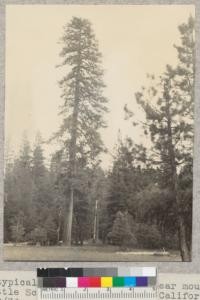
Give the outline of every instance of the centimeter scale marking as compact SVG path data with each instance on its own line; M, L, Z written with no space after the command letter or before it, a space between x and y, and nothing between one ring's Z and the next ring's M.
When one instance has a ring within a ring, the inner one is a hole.
M62 300L67 299L94 299L98 300L103 299L113 299L111 300L118 299L122 300L127 299L143 299L148 300L148 299L152 300L157 299L157 296L156 289L151 287L152 288L141 288L133 289L135 288L126 289L112 288L90 289L87 288L83 289L57 289L53 288L53 289L38 288L38 300L49 299L55 300L58 299Z

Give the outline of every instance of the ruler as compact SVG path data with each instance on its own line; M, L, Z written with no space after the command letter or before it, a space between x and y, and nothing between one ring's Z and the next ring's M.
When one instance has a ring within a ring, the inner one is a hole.
M148 288L83 288L85 289L79 288L38 288L38 300L44 300L42 299L52 300L61 299L59 300L70 299L92 299L90 300L110 299L114 300L116 299L120 300L129 299L141 300L142 299L146 300L150 299L152 300L157 299L157 293L155 287L150 287Z

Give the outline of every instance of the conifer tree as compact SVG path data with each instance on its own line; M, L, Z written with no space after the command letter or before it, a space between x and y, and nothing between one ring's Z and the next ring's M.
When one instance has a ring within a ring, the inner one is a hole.
M26 136L24 135L21 148L20 149L19 158L15 160L14 171L14 175L16 179L16 189L15 193L16 193L15 199L18 201L22 211L26 214L28 210L29 205L31 202L32 196L32 192L33 184L31 170L31 163L32 159L31 154L31 147L29 142Z
M21 241L25 229L27 230L28 225L30 221L30 208L32 200L33 183L32 179L31 168L31 148L26 136L24 135L21 147L19 153L18 158L14 159L13 166L6 174L5 179L5 192L6 196L5 203L5 212L8 218L7 225L8 223L10 235L9 239L13 239Z
M116 214L116 215L115 219L113 223L112 230L108 235L108 239L109 237L111 239L113 244L118 245L123 249L127 247L127 246L131 246L136 245L136 239L134 235L132 234L129 222L128 213L127 211L123 212L122 211L118 211Z
M109 185L107 199L107 207L109 215L110 225L112 224L118 211L127 211L132 214L135 219L136 215L136 200L135 202L137 192L145 185L144 175L142 170L141 165L145 159L145 148L141 145L135 145L129 138L124 141L120 140L117 142L119 143L116 156L114 160L112 169L108 177Z
M36 185L39 185L41 181L43 181L46 174L46 170L44 160L42 145L42 138L40 134L38 133L36 136L36 138L35 145L33 150L32 167L32 171L33 179Z
M194 22L191 16L187 23L179 26L181 36L182 46L176 46L178 51L179 65L175 68L168 66L166 72L161 78L158 87L154 83L148 89L143 88L141 92L136 93L136 100L142 107L146 114L147 124L151 137L155 152L153 163L160 164L166 181L165 183L173 193L179 234L179 239L181 256L183 261L190 261L190 250L188 246L187 236L182 201L182 194L179 185L179 172L189 163L190 165L192 160L193 138L193 117L194 95ZM155 81L153 75L151 80Z
M83 19L74 17L68 25L64 27L64 34L62 38L63 48L60 55L63 58L62 67L68 66L68 71L66 76L59 82L63 92L62 97L64 102L60 113L64 119L62 125L56 136L63 140L68 162L68 172L67 176L69 180L69 184L66 190L66 201L64 210L65 212L63 238L64 244L70 245L71 241L73 214L75 190L76 168L77 158L81 157L87 162L89 161L94 163L98 155L103 149L103 144L100 136L99 129L106 126L102 115L107 111L106 104L107 100L102 93L105 86L102 79L103 71L101 68L101 55L98 49L98 45L90 23L87 19Z
M12 225L11 228L11 236L13 241L17 243L22 242L24 237L25 231L25 229L22 223L20 223L20 220L18 220L16 225Z

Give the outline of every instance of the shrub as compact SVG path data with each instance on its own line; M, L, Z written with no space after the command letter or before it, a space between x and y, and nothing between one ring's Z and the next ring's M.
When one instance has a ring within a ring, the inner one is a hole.
M163 243L161 234L158 229L155 225L139 224L138 225L136 231L136 235L139 247L150 249L160 248L164 246Z
M179 249L179 245L178 234L176 233L174 234L170 233L166 233L165 236L165 242L164 247L168 248L169 249L177 250Z
M21 224L15 224L17 225L12 225L11 228L11 233L12 239L13 241L19 243L17 242L22 242L24 239L25 230L23 225Z
M32 241L36 244L39 242L42 246L43 245L47 242L47 233L46 229L43 228L38 226L39 227L37 227L33 230L31 232L30 236Z
M45 222L44 225L44 230L46 230L47 238L49 246L50 245L55 245L57 242L57 234L56 225L54 221L50 215Z
M116 217L113 224L112 230L107 236L108 241L113 244L116 245L118 245L123 248L132 247L134 247L137 243L136 237L131 233L130 227L128 219L128 214L120 211L118 211L116 215Z

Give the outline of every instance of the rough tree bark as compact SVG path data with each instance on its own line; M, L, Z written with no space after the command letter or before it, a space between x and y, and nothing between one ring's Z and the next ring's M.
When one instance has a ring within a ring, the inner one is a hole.
M70 177L70 181L69 196L67 195L66 203L65 207L66 217L64 223L63 244L69 246L71 245L72 235L73 214L74 202L74 181L76 174L76 153L77 131L78 122L79 106L79 80L80 72L81 60L80 39L79 40L79 47L77 53L77 59L78 57L77 66L77 71L75 81L75 91L74 104L72 121L71 136L69 154L69 159L70 171L69 175ZM79 35L81 39L81 29Z
M170 96L168 92L168 87L166 87L165 90L164 95L166 102L167 124L168 146L169 155L170 159L170 165L172 177L172 188L174 196L176 207L178 224L179 238L180 250L181 256L183 261L189 261L191 260L190 251L187 244L185 224L181 209L181 199L179 198L178 185L178 181L176 164L174 147L173 143L172 134L172 124L170 108Z
M94 222L93 238L93 243L97 243L98 239L98 201L96 198L95 207Z

